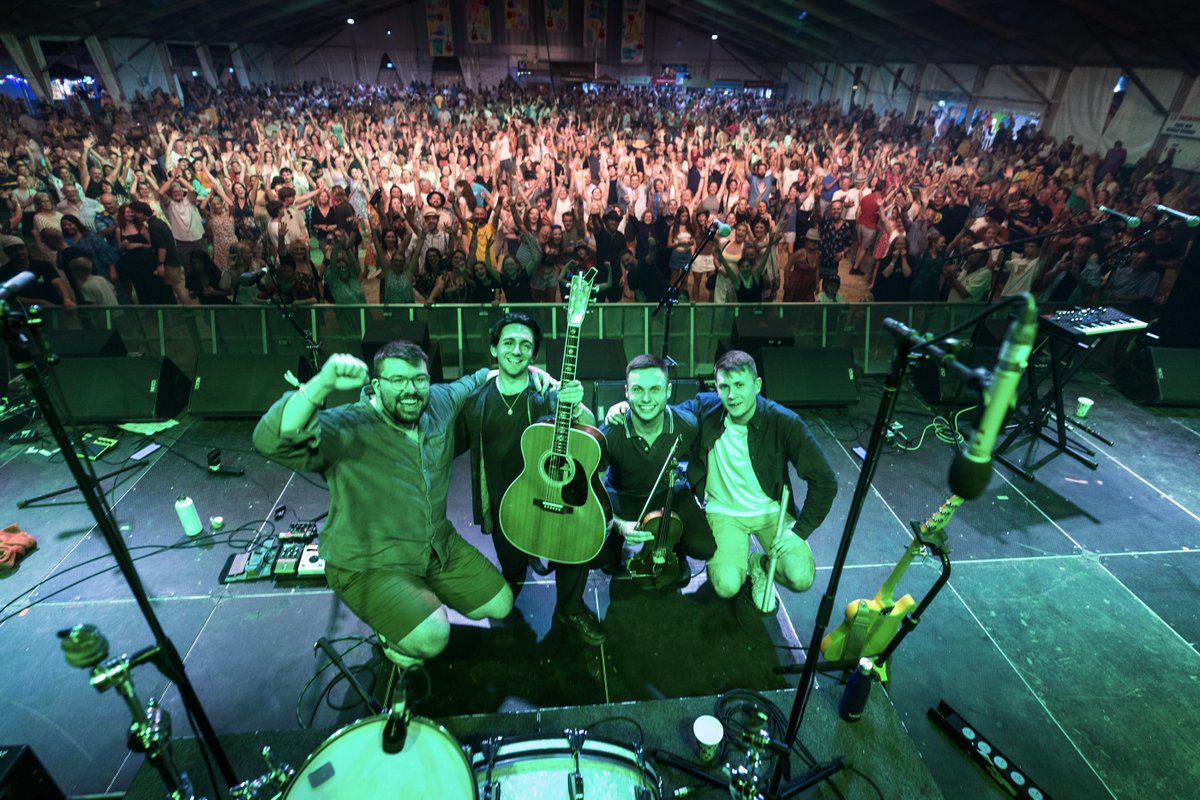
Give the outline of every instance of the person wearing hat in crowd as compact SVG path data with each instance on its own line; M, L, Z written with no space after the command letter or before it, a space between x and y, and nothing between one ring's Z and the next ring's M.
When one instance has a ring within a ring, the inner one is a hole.
M35 281L21 290L17 300L23 303L37 303L45 305L60 305L69 309L76 308L75 298L69 283L63 273L52 264L43 260L31 258L27 245L21 237L10 235L0 236L0 242L7 260L0 270L0 284L27 270L35 275Z
M804 236L804 246L791 254L785 268L783 302L813 302L816 297L817 284L820 256L820 233L816 227L810 227Z

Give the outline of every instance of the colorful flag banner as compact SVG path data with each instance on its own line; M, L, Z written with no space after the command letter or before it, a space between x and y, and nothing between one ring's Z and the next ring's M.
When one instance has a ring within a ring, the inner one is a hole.
M469 0L467 7L468 18L467 22L468 40L473 43L492 43L492 25L490 0Z
M434 56L449 56L454 55L451 16L451 5L450 0L425 0L430 54Z
M645 12L645 0L624 0L622 23L621 63L642 63L644 54Z
M505 27L507 31L528 31L530 15L529 8L529 0L505 0Z
M545 0L544 7L545 26L546 30L561 33L566 33L568 26L568 11L567 0Z
M584 47L604 46L607 41L607 0L584 0Z

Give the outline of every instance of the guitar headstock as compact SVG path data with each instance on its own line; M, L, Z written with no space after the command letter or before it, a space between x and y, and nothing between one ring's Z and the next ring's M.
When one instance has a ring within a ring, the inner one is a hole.
M569 292L567 314L567 324L572 325L581 325L586 314L588 305L592 298L594 290L594 284L598 273L597 268L593 267L584 273L577 273L572 277Z

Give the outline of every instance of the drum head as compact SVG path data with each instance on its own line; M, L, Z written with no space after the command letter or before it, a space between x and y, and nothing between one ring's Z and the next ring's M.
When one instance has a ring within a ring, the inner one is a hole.
M519 798L523 800L557 800L569 796L566 791L568 777L574 770L574 761L568 741L561 738L539 739L506 739L497 751L491 770L491 781L501 787L501 798ZM661 797L661 781L655 769L649 762L639 765L635 751L626 744L604 739L592 738L585 741L580 756L580 771L587 796L609 799L636 797L639 789L644 791L646 797L655 800ZM480 752L475 752L472 761L479 787L484 788L488 780L487 758Z
M282 795L285 800L372 800L376 798L403 798L407 800L474 800L477 796L470 766L458 742L441 726L419 717L410 719L404 750L391 756L383 751L382 740L386 717L378 716L362 720L336 732L309 757Z

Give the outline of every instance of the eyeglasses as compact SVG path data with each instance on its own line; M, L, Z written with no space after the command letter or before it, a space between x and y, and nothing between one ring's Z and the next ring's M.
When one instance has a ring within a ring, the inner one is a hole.
M430 380L428 375L420 375L413 377L394 376L388 377L379 377L379 381L393 389L402 389L408 387L416 389L424 389L429 386Z

